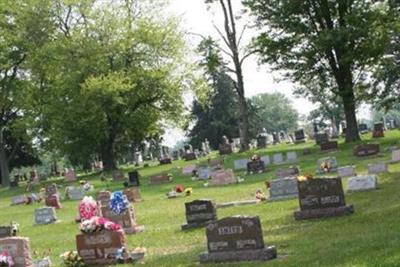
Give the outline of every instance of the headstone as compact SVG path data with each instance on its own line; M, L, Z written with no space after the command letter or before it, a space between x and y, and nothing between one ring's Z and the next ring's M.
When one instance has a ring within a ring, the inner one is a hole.
M295 142L296 144L301 143L307 142L306 141L306 137L304 131L304 129L300 129L300 130L295 131Z
M0 239L4 238L9 237L15 236L15 234L13 230L13 226L11 225L7 225L9 226L0 226Z
M276 153L278 154L274 154L273 157L273 163L278 165L284 163L283 156L283 154L281 153Z
M287 152L287 162L289 163L293 163L298 161L297 153L295 152Z
M377 138L384 137L384 132L385 128L383 123L375 123L374 126L373 134L373 138Z
M238 159L240 160L235 160L234 163L234 170L242 170L247 169L247 165L248 161L247 159Z
M316 144L319 145L320 145L329 141L329 137L327 133L319 133L315 135Z
M12 204L10 205L17 205L26 204L28 200L26 196L24 195L18 195L20 196L16 196L12 197L12 201L11 199Z
M356 167L354 166L346 166L342 167L339 167L337 171L338 172L338 176L342 178L355 176L356 174Z
M248 162L247 165L247 173L260 173L265 172L265 166L264 162L260 159L258 160L253 160Z
M400 162L400 150L396 150L392 151L392 161L393 163Z
M356 191L373 190L377 188L377 177L374 175L367 175L363 176L357 176L349 178L348 189L349 192Z
M318 160L317 173L321 174L322 173L327 173L336 172L337 170L338 165L337 162L336 157L326 157Z
M358 128L360 133L363 134L368 133L368 128L367 124L359 124L359 127Z
M325 179L312 179L298 182L299 197L300 211L297 211L293 214L296 220L336 216L347 215L353 213L354 209L353 205L346 205L342 185L341 178L329 178Z
M182 173L184 174L182 175L192 175L194 170L197 170L197 166L195 165L188 165L190 166L185 166L183 169Z
M271 162L270 157L267 155L263 156L261 158L262 162L263 161L266 167L267 166L271 164Z
M35 210L35 224L38 225L51 224L57 222L57 218L55 208L53 207L42 207L44 208L39 208Z
M235 179L234 172L230 169L226 170L220 170L214 171L211 175L211 180L210 184L211 186L215 186L231 184L237 183L237 180Z
M385 163L371 163L373 164L368 164L368 174L374 174L387 173L388 171L388 165Z
M110 205L111 193L110 191L100 191L97 196L96 200L99 204L100 208L102 206L108 206Z
M139 182L140 175L138 171L132 171L128 173L129 179L129 186L133 186L135 187L140 186L140 180Z
M126 247L126 238L123 232L103 230L99 232L80 234L76 236L76 242L77 250L79 255L84 261L86 265L105 265L116 264L116 260L115 257L118 250L122 247Z
M72 200L82 200L85 196L85 192L83 188L79 187L68 187L67 190L67 197Z
M356 156L360 157L367 156L375 155L379 154L380 150L380 145L378 144L363 144L356 146L353 150L353 154Z
M196 160L197 158L197 156L195 152L189 152L191 153L186 153L184 157L185 158L185 162L186 161Z
M116 181L123 181L125 179L124 174L121 170L114 170L112 174L113 180Z
M53 183L53 184L48 185L46 188L46 196L58 195L59 193L57 185Z
M14 262L14 263L13 267L32 267L32 261L30 251L30 242L28 238L18 237L10 237L6 238L0 239L0 251L7 251L11 256Z
M150 177L150 184L153 185L161 184L166 183L172 182L172 177L167 174L158 174L160 175L155 175Z
M271 181L270 186L270 192L269 190L270 200L273 201L285 200L287 199L298 198L298 194L297 177L285 177L287 178L278 179Z
M219 154L221 155L225 155L232 154L233 152L232 145L230 144L220 144L219 147Z
M291 166L288 168L282 169L278 169L276 173L276 177L279 179L280 179L288 177L298 176L300 172L300 170L298 166Z
M168 157L160 159L160 165L172 164L172 159Z
M338 148L338 142L336 141L327 141L329 142L321 143L320 146L321 151L328 151L337 150Z
M128 188L124 189L124 193L127 197L130 202L138 202L142 201L141 193L140 188L136 187L132 187L134 188Z
M182 230L185 230L195 228L204 227L209 223L217 219L217 211L215 202L208 200L193 200L195 201L185 203L186 215L187 224L181 226Z
M312 153L311 149L307 148L303 150L303 155L311 155Z
M121 214L117 214L112 211L109 206L103 206L100 208L101 212L101 216L102 216L116 223L120 224L126 234L134 234L139 233L144 231L144 226L138 225L136 221L135 211L134 210L133 206L132 206L124 212Z
M267 146L267 137L265 136L261 135L257 137L257 148L259 149L266 148Z
M228 217L209 224L206 228L207 243L208 251L200 255L200 263L215 262L253 261L264 261L273 259L277 257L276 249L274 246L266 247L264 243L262 229L259 217L246 217Z
M65 174L65 181L69 182L73 182L77 180L77 178L76 173L72 170L68 170Z
M199 167L197 171L198 175L198 178L204 180L209 179L211 176L211 169L208 167Z
M46 206L51 207L55 207L57 209L61 209L62 207L60 200L60 198L58 194L53 194L53 195L46 197L45 202Z
M52 263L49 257L47 257L43 259L38 259L33 261L33 267L51 267L52 265Z

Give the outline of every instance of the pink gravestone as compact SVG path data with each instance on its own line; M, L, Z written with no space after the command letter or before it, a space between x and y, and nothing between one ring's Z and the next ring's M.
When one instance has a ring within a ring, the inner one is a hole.
M30 242L28 238L18 237L10 237L6 238L0 239L0 251L7 251L11 256L14 262L14 266L12 267L32 267L32 261L30 251Z

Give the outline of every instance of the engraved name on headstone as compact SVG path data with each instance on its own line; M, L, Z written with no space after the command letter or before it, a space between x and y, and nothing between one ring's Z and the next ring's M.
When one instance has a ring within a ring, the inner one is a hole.
M215 202L208 200L193 200L195 201L185 203L186 215L187 224L182 226L182 230L206 226L206 225L212 221L217 220L217 211Z
M269 190L270 200L273 201L284 200L298 197L298 192L297 177L285 177L287 178L273 180L270 184L270 192Z
M348 189L348 191L352 192L353 191L357 191L372 190L377 188L377 177L374 175L365 175L361 176L357 176L349 178Z

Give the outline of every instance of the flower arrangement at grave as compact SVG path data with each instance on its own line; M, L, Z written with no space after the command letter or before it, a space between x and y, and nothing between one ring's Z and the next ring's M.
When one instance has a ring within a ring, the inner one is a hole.
M179 184L180 185L176 185L175 190L177 193L181 193L185 191L183 190L185 190L183 185Z
M260 155L255 154L255 155L252 156L251 160L253 161L257 161L261 160L261 159Z
M111 221L105 218L96 216L89 219L82 221L80 225L80 231L83 233L93 233L98 232L104 230L117 231L121 231L122 227L118 224Z
M268 190L269 188L270 190L271 184L269 181L265 181L265 184Z
M97 202L91 197L89 197L85 196L81 202L79 206L79 210L80 218L83 220L88 220L98 215L98 211Z
M121 191L117 191L112 194L110 200L110 210L116 214L122 214L129 209L130 205L130 203L128 199L125 194Z
M193 189L191 188L187 188L185 191L186 196L189 196L193 193Z
M307 181L313 179L313 176L310 174L305 174L307 175L298 176L297 179L300 183L301 182Z
M261 189L257 189L255 196L256 200L263 201L267 200L266 199L266 197L264 193L263 193Z
M3 267L10 267L14 266L14 262L10 254L6 251L2 251L0 254L0 266Z
M322 162L320 166L320 170L326 173L330 172L330 171L332 168L331 162L327 161L323 161L325 162Z
M84 267L85 265L83 260L76 251L67 251L60 255L60 257L64 265L68 267Z

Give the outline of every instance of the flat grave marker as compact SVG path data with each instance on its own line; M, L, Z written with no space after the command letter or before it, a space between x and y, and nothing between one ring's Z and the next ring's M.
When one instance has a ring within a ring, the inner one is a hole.
M269 196L270 196L269 200L272 201L277 201L295 198L298 198L298 192L297 177L287 177L285 178L272 180L270 183Z
M287 152L287 156L286 158L288 163L293 163L298 161L297 153L293 151L289 152Z
M396 150L392 151L392 161L393 163L400 162L400 150Z
M376 175L364 175L362 176L357 176L349 178L348 187L348 191L351 192L358 191L373 190L377 188L377 179Z
M317 173L321 174L324 173L329 173L336 172L338 167L338 163L337 162L336 157L326 157L318 160L317 167Z
M362 144L355 147L354 146L353 152L354 156L360 157L376 155L380 153L380 145L378 144Z
M384 163L370 163L372 164L368 164L368 174L374 174L387 173L388 171L388 164Z
M160 184L169 183L173 181L173 178L167 174L158 174L160 175L155 175L150 177L150 184L152 185L156 185Z
M273 163L277 165L282 164L284 163L283 156L283 154L281 153L277 153L273 155Z
M355 176L356 174L356 167L354 166L345 166L337 168L338 176L342 178Z
M288 168L281 168L277 170L276 175L277 178L280 179L288 177L291 177L299 175L300 171L299 167L297 166L291 166Z
M240 160L235 160L234 163L234 170L243 170L247 169L247 163L250 161L247 159L238 159Z
M234 175L234 172L230 169L226 170L219 170L215 171L211 174L211 178L210 185L213 186L217 186L231 184L237 183L237 181Z
M56 211L54 207L42 207L44 208L39 208L35 210L35 225L42 225L56 223L57 221Z

